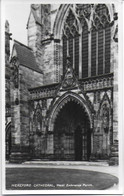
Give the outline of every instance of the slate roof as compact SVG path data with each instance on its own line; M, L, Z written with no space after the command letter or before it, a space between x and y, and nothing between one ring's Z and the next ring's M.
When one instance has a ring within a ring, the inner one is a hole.
M23 44L15 40L14 39L15 44L14 42L14 46L16 50L18 59L20 63L20 64L24 66L40 73L44 73L38 68L35 58L35 57L33 53L32 49L27 46L26 46Z

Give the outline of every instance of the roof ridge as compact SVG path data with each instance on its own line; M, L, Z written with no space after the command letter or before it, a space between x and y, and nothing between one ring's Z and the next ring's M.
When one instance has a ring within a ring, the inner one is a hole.
M27 46L20 42L16 40L13 41L15 42L24 47L25 47L33 52L32 48L31 48L28 46Z

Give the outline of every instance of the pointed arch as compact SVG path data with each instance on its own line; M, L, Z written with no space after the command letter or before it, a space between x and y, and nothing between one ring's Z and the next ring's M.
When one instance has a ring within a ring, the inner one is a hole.
M67 15L68 15L68 11L70 7L71 9L72 4L61 4L59 8L57 13L55 22L53 28L53 33L55 37L55 38L60 39L62 35L62 31L63 27L64 24L63 24L65 20ZM106 4L107 9L108 8L110 16L110 21L112 22L114 17L115 9L115 8L114 4L110 5L112 4ZM94 9L97 5L94 4ZM78 19L77 16L76 18Z
M100 107L98 108L101 108L104 102L107 101L109 104L111 108L111 103L108 95L106 91L105 93L100 104Z
M33 122L35 130L36 131L43 131L41 130L42 128L42 110L39 103L38 103L34 112L33 118Z
M62 4L59 9L57 14L55 22L53 28L53 33L56 39L61 39L62 35L62 31L64 28L64 24L68 15L70 10L71 10L75 17L79 26L80 29L80 24L78 19L72 7L72 4Z
M105 5L108 10L108 12L110 17L110 21L111 23L114 19L115 7L115 5L113 4L105 4ZM95 10L97 6L98 5L95 5ZM101 5L103 5L102 3Z
M97 4L94 8L94 20L92 25L91 36L91 41L92 45L91 52L91 75L94 76L98 74L99 75L110 73L110 56L111 38L111 19L110 8L108 5L104 4ZM97 60L98 57L98 62ZM96 27L96 31L95 29ZM95 45L94 43L95 41Z
M63 54L63 74L65 73L66 65L66 60L67 56L70 56L71 66L74 68L77 75L78 77L79 73L79 42L80 28L80 24L76 15L76 14L71 6L68 9L67 13L65 14L66 16L63 22L62 36Z
M114 6L107 4L93 4L95 5L87 4L64 4L59 7L54 25L53 32L55 38L61 40L60 44L62 49L62 60L61 58L62 66L62 76L65 72L66 68L66 62L67 56L71 56L71 63L74 70L76 74L80 79L110 73L110 67L111 49L110 51L111 45L111 25L110 25L113 20L114 14ZM70 27L67 21L70 12L75 19L75 24Z
M37 116L38 113L42 113L42 111L41 107L39 103L38 102L34 111L34 117Z
M68 92L66 93L56 101L53 105L50 113L48 119L48 131L53 132L54 128L54 123L57 116L59 112L64 105L71 100L72 100L81 105L81 108L82 106L85 112L88 117L90 124L90 128L94 127L93 126L93 116L89 107L84 99L80 96L75 93L71 92Z

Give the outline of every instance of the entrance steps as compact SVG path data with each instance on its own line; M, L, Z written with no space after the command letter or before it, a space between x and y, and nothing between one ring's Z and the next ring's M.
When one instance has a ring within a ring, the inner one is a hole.
M109 166L108 162L106 161L101 161L101 160L96 162L80 161L47 161L35 160L31 160L33 161L28 161L21 163L24 165L31 165L29 164L34 165L50 166Z

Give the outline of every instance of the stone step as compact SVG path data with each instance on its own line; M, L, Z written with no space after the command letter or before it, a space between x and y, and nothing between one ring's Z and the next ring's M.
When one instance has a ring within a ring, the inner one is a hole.
M31 165L29 164L34 165L32 164L37 165L52 166L69 166L67 165L73 166L77 166L75 165L79 166L77 165L84 166L109 166L108 162L106 161L89 162L87 161L47 161L35 160L31 160L33 161L28 161L21 163L24 165Z

